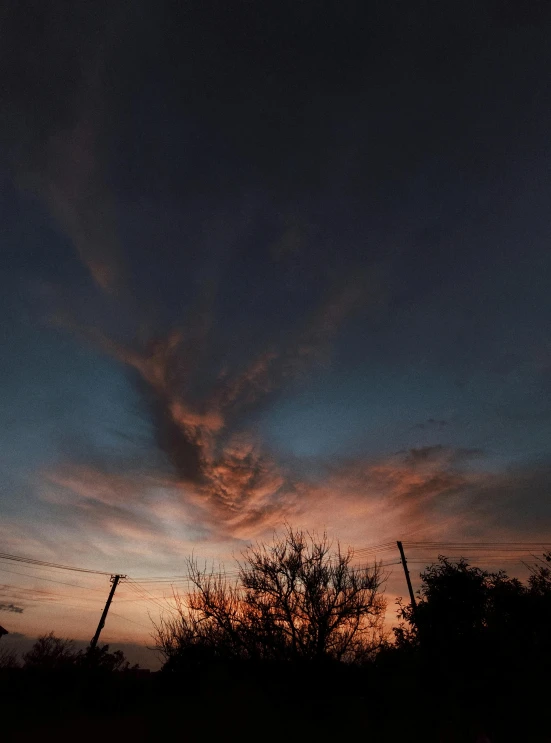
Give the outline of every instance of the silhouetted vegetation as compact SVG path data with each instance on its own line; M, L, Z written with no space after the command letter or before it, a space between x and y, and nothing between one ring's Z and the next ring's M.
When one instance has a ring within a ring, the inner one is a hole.
M23 669L45 672L66 672L72 670L90 670L107 672L124 671L128 670L130 666L121 650L109 652L109 645L89 647L84 650L76 650L72 640L59 638L51 632L38 638L29 652L23 655Z
M352 567L352 552L343 553L339 545L333 553L326 536L318 540L306 533L288 528L285 536L269 546L259 545L246 551L243 562L238 565L238 579L232 583L226 575L201 570L196 561L190 560L187 567L195 589L185 597L176 596L177 615L162 618L156 629L157 647L166 660L165 668L173 670L210 659L288 662L293 661L338 661L353 663L367 661L382 643L385 602L380 592L382 577L378 567Z
M471 565L464 559L453 562L443 556L423 572L415 623L411 605L399 604L400 625L395 630L396 643L378 659L414 673L420 688L430 693L454 728L461 729L467 720L491 733L491 740L550 740L550 734L541 711L547 706L548 674L551 657L551 580L548 566L550 554L533 566L526 585L502 571L490 572Z
M183 730L189 738L266 736L266 724L272 736L295 740L330 740L355 737L388 741L460 742L551 741L547 718L549 665L551 658L551 554L535 560L526 583L501 572L488 572L461 559L453 561L443 556L423 571L414 623L411 605L400 602L394 636L383 638L382 574L377 566L357 568L351 564L352 556L308 535L290 530L270 546L259 545L246 552L235 581L190 562L193 590L178 599L178 614L166 616L156 625L155 637L165 661L162 672L152 675L130 668L121 651L110 652L108 646L78 652L71 641L49 634L39 638L18 667L17 659L6 651L0 655L0 696L4 705L2 740L34 740L46 730L54 731L56 740L75 740L75 730L89 730L108 740L154 741ZM32 707L32 719L23 713Z
M61 671L66 670L74 666L77 660L78 654L75 650L73 641L66 639L58 638L52 633L39 637L29 652L23 656L24 669L29 669L45 671Z
M15 651L8 649L4 648L0 646L0 671L7 669L11 669L18 668L20 665L19 660Z
M551 590L550 572L546 564L534 564L527 586L502 571L489 572L470 565L463 558L454 563L442 556L437 564L430 565L421 575L422 581L416 613L416 623L410 605L400 605L399 615L405 622L395 629L397 647L419 648L448 665L451 658L457 663L464 663L468 657L470 663L488 663L488 654L495 654L491 662L507 657L509 662L534 658L550 650Z

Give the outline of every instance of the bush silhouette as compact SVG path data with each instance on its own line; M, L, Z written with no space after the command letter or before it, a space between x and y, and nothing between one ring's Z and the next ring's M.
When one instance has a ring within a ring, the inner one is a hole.
M122 650L109 652L109 645L92 648L88 647L84 650L76 650L72 640L59 638L51 632L38 638L30 650L23 657L23 668L45 671L92 670L106 672L124 671L129 669L129 664Z
M30 650L23 657L24 668L48 671L57 671L66 670L73 667L77 660L79 653L75 650L73 641L68 639L63 639L55 636L53 631L38 638Z

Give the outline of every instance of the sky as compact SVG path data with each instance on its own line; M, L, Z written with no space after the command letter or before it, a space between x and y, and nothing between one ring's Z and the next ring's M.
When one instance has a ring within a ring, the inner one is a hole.
M2 361L0 365L0 542L8 553L142 578L183 574L189 555L225 566L252 541L268 539L286 524L321 531L357 549L393 541L551 541L550 153L551 7L542 1L381 2L134 2L26 0L3 11L0 28L0 201ZM82 640L92 635L109 587L107 576L73 574L4 562L0 566L0 623L22 640L50 630ZM167 588L149 583L149 600L122 583L102 638L127 647L151 643L151 621ZM395 571L389 579L390 593L406 593Z

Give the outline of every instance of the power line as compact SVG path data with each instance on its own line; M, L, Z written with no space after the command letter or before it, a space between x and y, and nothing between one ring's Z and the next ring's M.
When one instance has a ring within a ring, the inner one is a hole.
M418 542L405 542L410 549L427 548L433 549L442 547L457 548L483 549L496 550L513 550L526 551L529 549L551 547L551 542L547 541L535 542L496 542L488 541L474 542L448 541L450 542L440 541L429 542L427 541Z
M163 611L167 610L167 609L173 613L176 613L174 609L168 604L164 605L155 597L145 589L131 579L127 581L127 585L138 594L141 598L154 604Z
M78 584L71 583L63 581L59 581L51 578L47 578L36 575L9 570L3 567L0 567L0 571L3 572L23 576L29 578L33 580L38 580L56 583L74 587L80 588L87 591L94 591L104 593L101 589L90 587L85 586Z
M375 555L379 552L396 551L396 543L389 541L368 547L364 547L356 549L351 547L352 556L366 557L371 554ZM192 580L189 575L183 575L164 576L146 576L133 579L143 584L157 584L166 583L189 582ZM240 571L235 569L228 571L218 571L208 572L207 575L213 577L234 578L239 577Z
M110 576L111 572L100 571L72 566L64 565L36 559L13 555L6 553L0 553L0 560L8 560L26 564L59 569L84 573Z
M164 585L162 584L171 585L181 583L193 583L194 581L190 576L179 576L177 577L169 577L153 580L140 579L139 583L145 585L151 586L158 585ZM239 577L239 572L217 573L206 573L204 577L211 577L220 579L227 578L231 580L234 580Z
M59 602L55 602L55 598L58 596L63 596L60 594L47 594L47 592L45 596L37 596L29 597L23 596L16 598L16 600L23 601L30 601L45 602L50 603L52 600L58 606L60 605L81 611L84 609L91 612L91 608L76 604L71 603L66 601ZM18 588L17 586L13 586L13 588Z
M11 595L15 596L15 600L21 600L32 601L39 600L44 597L65 605L68 594L52 591L43 590L19 585L12 584L0 583L0 592L8 588L12 589ZM78 597L78 601L93 602L97 604L96 598L82 597ZM82 607L80 608L88 610L88 607ZM40 593L40 597L35 595ZM64 601L59 601L60 598Z
M132 619L130 619L112 611L110 613L111 616L115 616L128 622L130 622L150 631L152 629L143 624Z
M384 543L380 543L372 546L356 548L352 548L351 551L355 554L362 552L374 552L381 551L396 550L396 543L392 541L389 541Z
M132 585L128 581L127 585L133 592L138 598L134 600L138 600L153 603L159 607L161 606L160 602L158 603L156 598L152 594L148 596L142 589L138 589L136 586ZM128 601L133 599L125 599Z
M166 584L175 585L182 583L193 583L194 579L188 575L176 575L174 576L139 578L139 584L143 586L145 585L152 586ZM215 572L206 572L204 575L205 578L223 578L234 579L240 576L240 571L232 570L233 571ZM390 565L399 564L400 561L387 563L382 560L380 564L383 567ZM366 568L373 567L369 564L363 565L352 565L352 567ZM133 579L135 583L138 579ZM354 555L359 553L355 551Z

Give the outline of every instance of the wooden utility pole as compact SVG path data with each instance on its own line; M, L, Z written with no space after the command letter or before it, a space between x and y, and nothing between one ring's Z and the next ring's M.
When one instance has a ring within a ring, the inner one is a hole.
M406 559L404 554L403 545L401 541L397 541L397 545L399 550L407 584L409 592L412 611L414 621L418 620L417 619L417 607L411 581Z
M95 634L90 644L90 649L93 650L96 646L98 642L101 631L104 626L106 617L112 601L115 591L120 580L126 578L126 576L117 574L118 575L112 575L110 579L112 586L107 600L101 617Z

